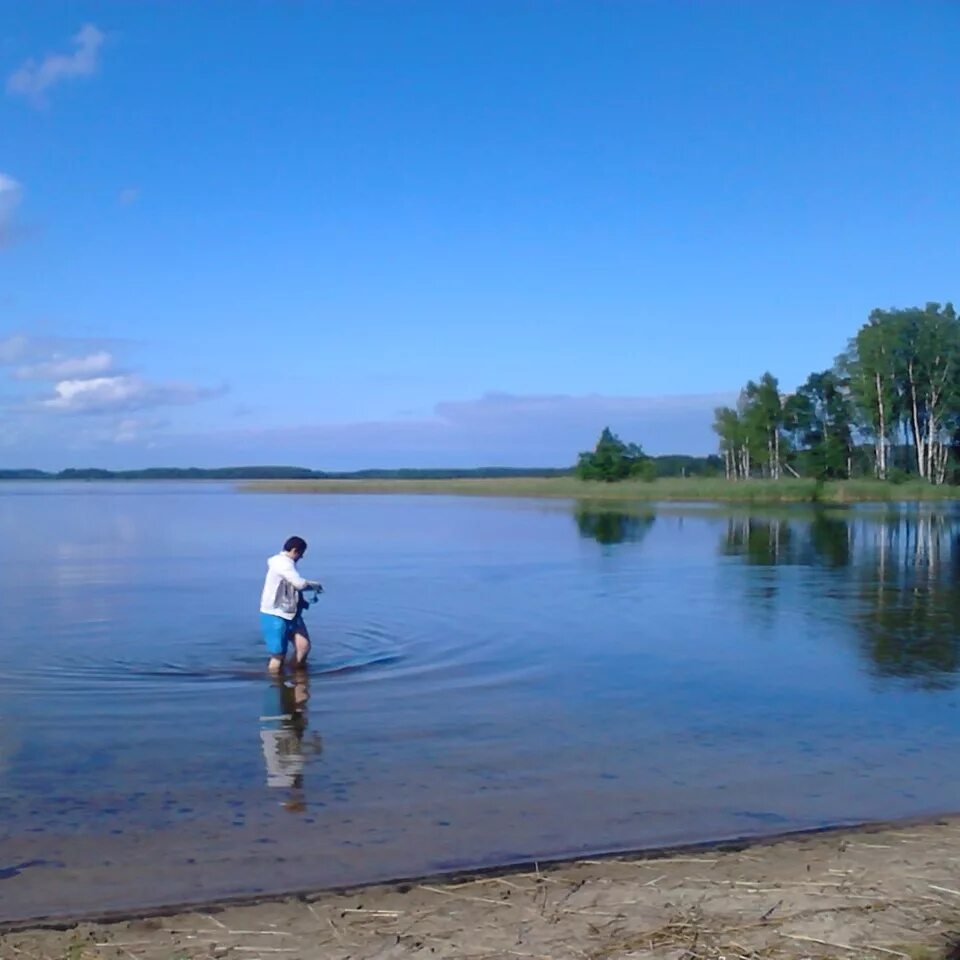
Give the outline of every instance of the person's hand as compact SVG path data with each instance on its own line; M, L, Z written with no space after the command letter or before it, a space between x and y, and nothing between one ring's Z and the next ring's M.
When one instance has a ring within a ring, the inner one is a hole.
M318 593L323 592L323 587L319 582L314 581L311 584L313 590Z

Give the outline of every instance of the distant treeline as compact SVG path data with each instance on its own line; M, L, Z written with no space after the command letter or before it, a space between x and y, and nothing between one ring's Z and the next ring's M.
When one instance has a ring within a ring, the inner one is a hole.
M291 466L237 466L218 468L195 468L159 467L136 470L107 470L96 468L72 468L54 472L31 469L0 469L0 480L87 481L110 480L314 480L411 479L448 479L538 477L571 476L574 468L511 468L507 467L370 469L350 472L323 471ZM669 455L649 458L656 463L657 476L713 476L723 473L723 459L715 455L704 457Z

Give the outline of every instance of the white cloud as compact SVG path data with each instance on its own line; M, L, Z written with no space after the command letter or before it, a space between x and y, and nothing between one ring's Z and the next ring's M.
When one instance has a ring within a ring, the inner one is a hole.
M114 414L121 418L133 411L157 407L192 404L226 393L226 387L210 388L179 382L157 382L118 368L114 348L122 345L122 341L89 338L43 337L16 334L0 340L0 367L12 368L9 374L12 380L25 384L32 381L50 384L47 395L23 394L0 398L0 407L8 417L15 412L35 419L49 419L51 414ZM131 421L116 433L126 441L132 440ZM98 436L107 436L101 420Z
M21 185L14 179L8 175L0 173L0 247L5 246L13 238L15 230L14 223L14 217L16 209L20 202L22 195Z
M23 96L36 105L43 105L47 91L62 81L91 75L98 71L99 53L105 36L94 24L86 24L71 38L75 48L72 53L47 54L40 62L33 59L27 61L8 78L6 88L9 94Z
M225 388L204 388L182 383L152 383L136 375L119 375L106 377L64 379L55 384L53 396L35 402L39 408L53 412L87 414L134 411L141 409L171 405L191 404L220 395L225 392Z
M54 381L96 376L108 372L114 364L114 357L107 350L77 357L57 356L49 360L30 365L20 367L13 372L14 378L20 380L47 380Z

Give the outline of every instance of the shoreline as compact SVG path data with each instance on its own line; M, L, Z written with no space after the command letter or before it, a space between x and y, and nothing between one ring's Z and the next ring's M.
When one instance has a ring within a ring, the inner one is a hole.
M730 481L720 478L662 478L651 481L627 480L611 483L579 480L573 477L519 478L254 480L236 482L236 490L248 493L343 495L385 494L408 495L432 495L564 499L586 502L706 502L748 504L775 504L848 505L856 503L949 502L960 500L960 486L934 486L919 480L900 484L873 480L828 481L822 484L814 480L764 480Z
M0 923L0 956L66 956L79 943L112 950L91 956L118 956L136 942L138 957L242 957L260 952L305 957L370 955L391 946L391 956L419 955L425 940L450 941L454 952L438 951L431 956L464 956L459 941L485 944L484 956L614 957L626 945L658 957L657 947L688 946L693 933L704 958L742 946L739 956L757 957L776 946L779 956L902 956L914 960L940 956L948 935L960 932L960 896L955 879L960 853L960 814L825 828L772 836L721 841L537 863L524 863L352 887L236 897L74 917L46 916ZM528 946L515 943L519 923Z
M514 477L396 478L350 478L268 479L225 477L0 478L0 491L5 483L43 487L65 484L74 486L181 485L209 485L230 486L235 492L340 495L430 495L570 500L591 504L642 503L772 505L848 506L864 503L945 503L960 501L960 484L936 486L916 479L899 482L860 479L819 482L812 479L797 479L733 481L714 477L664 477L649 481L630 479L611 483L579 480L571 476L524 476Z

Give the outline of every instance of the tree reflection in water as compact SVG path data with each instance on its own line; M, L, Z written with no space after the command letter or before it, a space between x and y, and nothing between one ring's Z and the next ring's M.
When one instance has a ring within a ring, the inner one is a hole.
M595 540L599 543L605 545L642 541L649 531L655 520L655 510L641 508L629 511L597 507L586 504L578 504L573 514L581 537Z
M729 516L720 549L723 554L735 557L752 566L773 567L789 565L822 568L819 576L811 584L820 594L810 597L813 604L825 595L844 604L846 620L856 628L859 646L873 672L879 676L904 678L928 688L955 685L960 666L960 516L925 504L898 510L861 509L778 515L736 514ZM768 603L775 601L780 580L768 576L750 596Z

